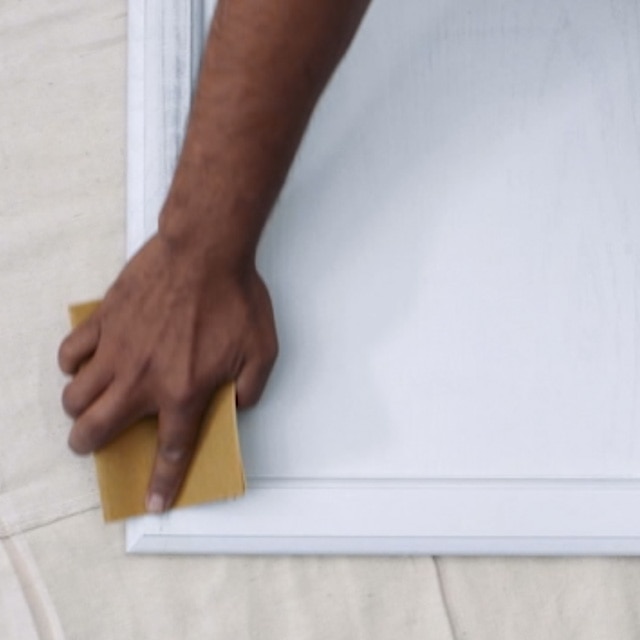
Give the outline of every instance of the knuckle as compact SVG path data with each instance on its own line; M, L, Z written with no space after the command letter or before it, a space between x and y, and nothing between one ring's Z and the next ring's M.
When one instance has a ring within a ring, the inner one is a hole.
M64 388L62 395L62 404L65 411L70 417L77 417L80 411L80 405L73 384L71 383Z
M110 427L109 423L102 419L95 416L89 416L78 419L72 430L69 439L69 445L72 450L79 454L87 454L98 449L105 444L109 440Z
M167 405L178 411L183 411L188 409L196 402L199 395L198 389L191 381L185 380L179 380L167 385L164 390L164 399Z
M182 463L188 460L195 446L198 434L198 424L194 422L193 424L189 424L182 428L178 429L177 428L167 429L159 432L157 449L158 455L166 461L173 464Z
M72 347L68 338L66 338L61 344L58 350L57 358L59 367L63 372L67 373L71 373L73 354Z
M158 454L167 462L173 465L184 463L189 458L190 448L188 444L175 442L173 443L160 445L158 449Z
M77 423L72 430L69 436L68 443L69 448L77 454L84 455L91 453L95 448L91 432L90 434L84 425Z
M159 443L154 468L150 482L150 493L163 496L165 504L172 502L187 473L188 466L192 456L193 448L187 444L179 441L168 440Z

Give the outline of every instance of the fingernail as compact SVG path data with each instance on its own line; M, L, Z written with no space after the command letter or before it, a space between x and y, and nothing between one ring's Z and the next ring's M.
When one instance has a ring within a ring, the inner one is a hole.
M156 493L149 495L146 502L146 508L149 513L162 513L164 510L164 500L162 496Z

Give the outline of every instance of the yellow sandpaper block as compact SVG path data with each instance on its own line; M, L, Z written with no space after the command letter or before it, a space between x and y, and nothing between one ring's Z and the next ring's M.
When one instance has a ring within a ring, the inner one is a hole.
M228 384L218 390L211 402L203 420L198 446L185 481L173 507L180 507L239 497L244 494L246 486L237 430L235 392L234 384ZM135 423L109 444L94 454L104 519L109 522L145 513L145 497L156 451L158 422L156 418L148 418ZM77 326L90 316L99 306L98 301L71 306L69 310L72 326Z

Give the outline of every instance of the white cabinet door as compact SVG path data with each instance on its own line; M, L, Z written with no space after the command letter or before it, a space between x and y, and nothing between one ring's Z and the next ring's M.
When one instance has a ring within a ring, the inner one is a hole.
M637 553L640 549L640 11L636 0L559 2L552 0L374 1L356 40L321 101L261 243L259 262L274 299L282 353L260 406L241 416L240 430L250 489L245 499L128 522L128 548L136 552L333 553ZM179 147L204 35L214 3L130 0L129 252L153 231Z

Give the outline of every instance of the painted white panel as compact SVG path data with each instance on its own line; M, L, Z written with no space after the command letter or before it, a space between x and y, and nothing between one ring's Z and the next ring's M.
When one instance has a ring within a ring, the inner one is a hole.
M563 2L547 0L375 1L353 46L322 99L261 244L259 262L274 297L282 353L261 405L241 417L241 436L251 496L235 505L219 505L130 524L130 546L142 551L159 533L169 551L432 552L463 552L629 552L640 547L636 520L615 518L616 509L638 512L640 459L640 9L634 0ZM187 16L177 16L175 34L164 32L164 54L175 62L160 84L192 82L199 29L191 24L188 43L181 36ZM176 132L153 120L148 150ZM145 177L160 191L169 177L147 164ZM153 107L165 114L176 114L175 93ZM145 200L146 233L151 232L156 200ZM212 7L193 1L191 17L209 13ZM156 68L144 69L146 84L157 87ZM532 516L512 520L516 503ZM385 531L390 508L398 530ZM174 59L193 61L182 74ZM132 233L131 247L143 238Z
M571 13L563 2L376 2L356 44L321 105L263 243L261 262L275 296L283 354L265 401L244 423L243 439L250 470L260 476L517 477L580 477L637 476L640 466L638 439L639 362L640 170L639 138L638 33L628 33L633 2L620 3L617 15L609 3L587 2Z

